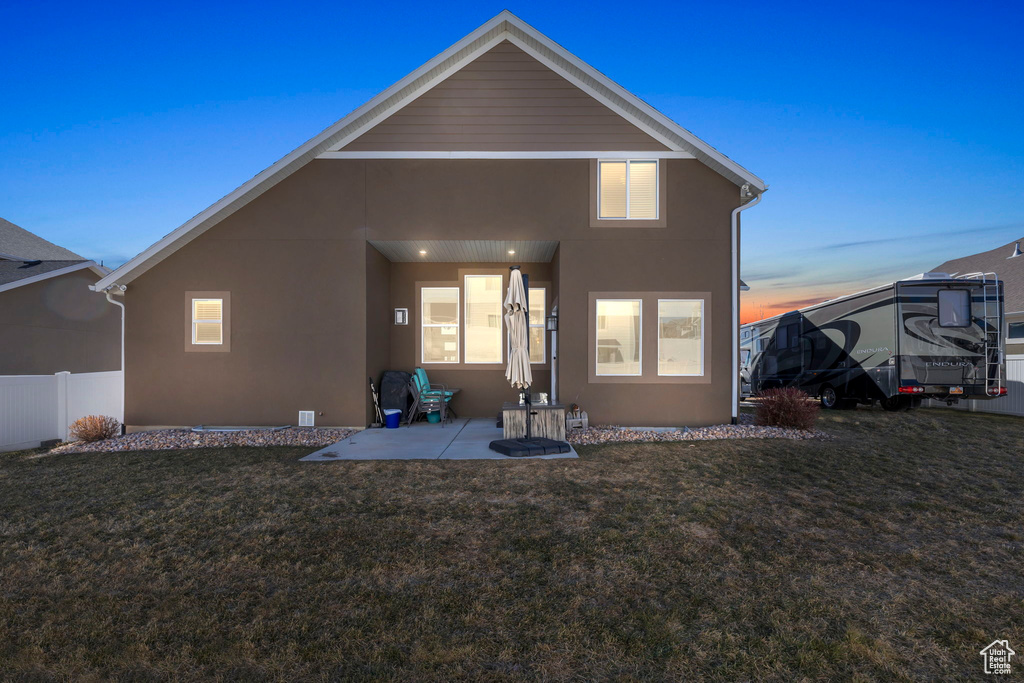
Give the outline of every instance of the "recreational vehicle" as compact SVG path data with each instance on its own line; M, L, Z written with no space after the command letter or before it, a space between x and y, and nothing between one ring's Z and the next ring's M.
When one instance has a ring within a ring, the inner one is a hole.
M925 397L954 403L962 399L994 399L1006 394L1002 283L994 273L953 276L942 273L928 273L745 325L741 329L741 377L744 393L750 395L771 388L795 386L820 399L823 407L832 409L879 402L887 411L915 408Z

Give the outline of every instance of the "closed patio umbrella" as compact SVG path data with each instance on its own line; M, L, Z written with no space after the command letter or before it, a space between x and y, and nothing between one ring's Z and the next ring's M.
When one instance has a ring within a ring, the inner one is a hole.
M504 302L505 312L504 317L508 331L510 349L506 377L513 388L528 388L532 383L532 374L530 363L528 329L528 301L521 271L517 268L510 271L510 282L508 292Z

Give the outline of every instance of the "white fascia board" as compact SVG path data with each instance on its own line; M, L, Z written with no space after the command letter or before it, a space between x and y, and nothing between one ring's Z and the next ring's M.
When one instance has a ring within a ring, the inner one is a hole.
M696 158L689 152L672 150L672 151L457 151L331 151L320 154L317 159L623 159L656 158L692 159Z
M24 286L88 268L92 270L98 276L104 275L107 271L94 262L87 261L62 268L1 285L0 286L0 292L12 290Z

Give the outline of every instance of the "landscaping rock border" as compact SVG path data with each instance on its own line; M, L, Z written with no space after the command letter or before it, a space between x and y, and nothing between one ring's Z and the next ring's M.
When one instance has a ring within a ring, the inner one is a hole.
M753 425L753 416L742 414L738 425L718 425L688 429L650 429L622 427L612 425L594 426L584 431L572 431L567 433L567 440L574 445L591 445L622 442L630 443L651 442L671 442L758 438L799 440L818 439L830 439L829 435L818 430L809 431L786 428Z
M257 429L229 432L194 432L189 429L170 429L134 433L90 443L78 442L65 443L51 450L52 454L162 450L231 447L301 446L323 448L346 438L360 430L310 427L289 427L281 430Z

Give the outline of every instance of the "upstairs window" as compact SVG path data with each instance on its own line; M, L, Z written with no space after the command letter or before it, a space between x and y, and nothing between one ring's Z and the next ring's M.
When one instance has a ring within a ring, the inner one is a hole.
M192 344L199 345L222 345L224 340L223 327L224 318L223 313L223 299L192 299Z
M649 220L658 218L658 160L613 160L598 162L598 193L599 219L644 219Z
M1012 322L1008 324L1008 338L1013 341L1020 343L1024 343L1024 322Z

